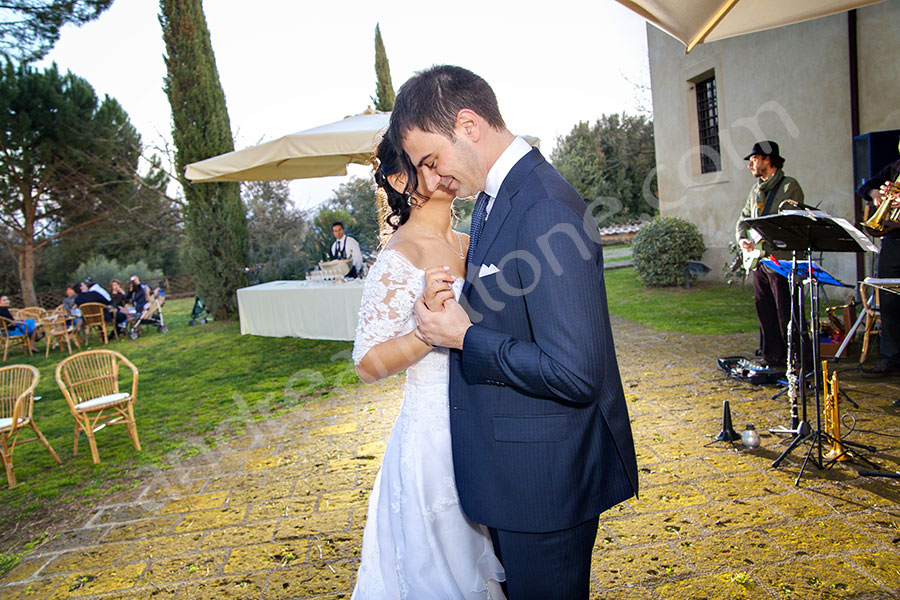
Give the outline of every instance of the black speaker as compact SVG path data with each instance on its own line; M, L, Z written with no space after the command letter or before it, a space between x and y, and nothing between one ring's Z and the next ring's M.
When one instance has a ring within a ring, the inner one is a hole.
M870 132L854 137L853 146L854 190L858 190L862 185L876 174L885 166L898 159L899 154L898 147L898 140L900 140L900 130Z

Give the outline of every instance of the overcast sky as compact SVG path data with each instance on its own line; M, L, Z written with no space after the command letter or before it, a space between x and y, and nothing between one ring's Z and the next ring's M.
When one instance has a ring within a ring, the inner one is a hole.
M316 2L289 0L207 0L204 7L237 149L340 119L365 110L375 92L374 57L374 28L380 22L395 90L413 73L434 64L455 64L474 70L493 86L509 129L542 138L541 148L548 157L558 135L566 135L578 121L595 121L602 113L635 112L649 107L649 75L644 21L612 0L486 1L429 2L402 0L379 2L353 0ZM170 138L171 118L168 101L162 89L166 69L156 0L118 0L96 21L80 28L66 27L58 44L40 67L52 61L89 81L100 95L107 94L121 102L149 149L165 145ZM343 178L295 181L291 196L298 206L308 208L326 199ZM355 173L364 174L367 167L357 167Z

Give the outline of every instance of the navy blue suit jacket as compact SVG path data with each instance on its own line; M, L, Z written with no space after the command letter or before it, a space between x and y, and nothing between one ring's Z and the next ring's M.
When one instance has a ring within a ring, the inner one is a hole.
M466 333L463 350L450 352L450 416L456 480L463 509L472 520L499 529L527 532L559 531L579 524L637 493L638 481L633 440L612 338L604 284L602 251L596 222L577 193L535 148L508 173L498 193L469 268L461 300L474 323ZM479 278L480 265L496 265L500 272Z

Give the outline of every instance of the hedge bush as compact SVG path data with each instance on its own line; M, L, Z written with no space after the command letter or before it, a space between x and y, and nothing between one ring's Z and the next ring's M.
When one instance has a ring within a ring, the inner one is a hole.
M657 217L643 226L633 240L632 250L633 254L633 265L639 279L644 285L657 287L682 285L685 280L685 271L688 261L699 260L706 249L702 237L696 225L685 220L675 217Z
M109 259L103 256L94 256L79 266L74 273L69 275L69 282L83 281L89 276L108 291L111 279L116 278L122 283L124 288L127 289L128 277L132 274L137 274L143 282L151 284L162 277L162 273L155 269L151 269L144 261L140 260L134 263L123 265L115 259Z

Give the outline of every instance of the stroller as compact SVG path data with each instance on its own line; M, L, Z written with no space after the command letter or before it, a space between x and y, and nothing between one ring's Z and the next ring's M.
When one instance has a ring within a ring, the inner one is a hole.
M129 339L136 340L141 336L141 325L151 325L156 326L159 333L166 333L168 329L163 320L162 306L165 304L165 297L161 289L158 286L149 297L140 315L136 314L129 319L128 330Z
M212 316L207 310L203 301L199 296L195 295L195 302L191 312L191 318L188 324L191 326L199 324L206 324L208 320L212 320Z

